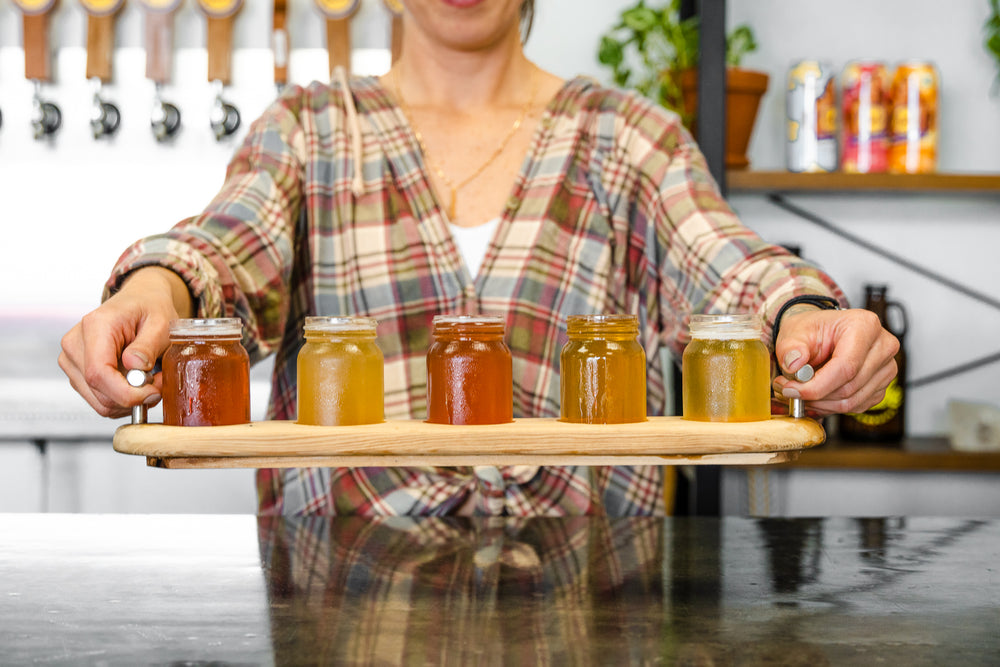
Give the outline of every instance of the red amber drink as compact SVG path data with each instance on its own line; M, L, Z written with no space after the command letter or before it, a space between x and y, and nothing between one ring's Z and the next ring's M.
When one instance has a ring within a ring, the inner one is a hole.
M513 418L512 362L510 351L504 341L504 321L501 317L478 316L435 316L433 323L433 342L427 354L427 372L428 422L444 424L498 424L511 422Z
M574 423L609 424L642 422L646 420L646 360L644 351L638 340L638 321L635 315L574 315L567 318L567 332L569 340L561 352L561 420Z
M887 171L888 155L888 132L889 82L886 68L881 62L851 62L844 69L842 76L842 142L841 171L852 173L878 173Z
M375 341L377 324L374 319L361 317L307 317L304 326L305 343L297 357L298 423L316 425L350 425L379 423L384 421L384 358Z
M163 424L179 426L209 426L248 423L250 418L249 383L249 363L248 354L241 344L242 324L238 318L218 318L214 319L183 319L172 322L170 326L170 344L162 359L163 383Z
M766 420L770 418L770 359L767 348L762 341L759 322L754 315L693 315L690 326L692 340L686 348L682 360L682 385L683 417L688 420L718 422L740 422Z

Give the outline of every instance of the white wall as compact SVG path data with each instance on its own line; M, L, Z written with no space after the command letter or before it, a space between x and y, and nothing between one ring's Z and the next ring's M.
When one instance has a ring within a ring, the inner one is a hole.
M96 305L106 273L126 244L198 211L221 184L226 162L244 133L217 143L209 130L208 111L214 96L205 77L204 20L188 0L176 17L174 80L163 95L182 109L184 128L173 144L157 144L148 128L154 88L145 78L141 8L131 1L118 19L113 82L104 93L122 109L122 129L111 141L91 139L88 126L92 89L85 79L85 16L77 2L61 2L51 27L51 41L57 47L55 82L42 88L44 95L61 105L65 125L53 142L35 142L30 131L32 88L24 79L20 13L9 0L0 0L0 106L5 118L0 134L0 217L4 250L0 268L0 319L48 317L46 326L62 327ZM762 48L744 64L771 72L772 78L750 149L754 168L783 169L783 77L791 60L806 57L826 58L838 66L855 57L935 60L942 73L942 131L940 168L944 171L1000 172L1000 98L988 95L996 70L981 47L981 27L987 13L987 0L883 0L877 4L862 0L729 0L729 23L750 22ZM771 241L803 245L804 254L829 270L856 302L866 281L884 281L910 312L911 379L998 350L1000 313L953 294L779 211L758 196L736 196L732 202L745 221ZM991 294L997 294L1000 272L992 255L1000 242L1000 196L797 196L793 200L853 232ZM564 77L579 73L608 78L595 59L599 35L629 3L622 0L538 0L536 23L527 51L540 65ZM241 109L245 126L274 96L269 47L270 1L248 0L236 21L234 82L225 95ZM947 431L945 406L948 398L972 398L1000 405L1000 366L994 365L912 393L907 425L912 434L935 434ZM323 25L312 0L290 0L291 80L302 84L326 74ZM389 24L380 0L365 0L352 26L356 71L376 73L386 68ZM38 363L39 373L56 378L57 341Z

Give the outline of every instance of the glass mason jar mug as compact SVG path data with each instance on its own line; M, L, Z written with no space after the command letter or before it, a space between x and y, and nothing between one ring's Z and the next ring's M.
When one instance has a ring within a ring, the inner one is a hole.
M177 319L170 324L170 344L162 359L163 385L163 424L181 426L209 426L248 423L250 418L249 381L249 357L241 343L242 323L239 318Z
M431 423L450 424L499 424L513 421L512 357L504 340L505 326L503 318L490 316L438 316L433 318L433 342L427 353L427 421Z
M682 360L682 388L683 418L696 421L741 422L770 419L770 358L767 348L761 340L762 332L758 317L750 314L729 315L693 315L690 324L691 341L684 352Z
M297 421L302 424L319 425L348 425L381 423L384 419L384 363L383 354L375 342L377 323L375 319L363 317L332 317L314 316L306 318L304 325L305 342L297 356Z
M642 422L646 420L646 359L644 350L638 341L638 318L634 315L572 315L567 318L567 334L569 339L561 351L561 421L574 423L609 424Z

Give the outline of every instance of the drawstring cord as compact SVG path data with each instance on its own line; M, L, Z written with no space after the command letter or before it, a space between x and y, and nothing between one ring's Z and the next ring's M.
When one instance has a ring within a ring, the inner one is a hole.
M342 98L347 114L347 128L351 136L353 168L352 191L355 197L360 197L364 192L363 165L363 149L361 129L344 66L337 66L334 71L334 75L339 85Z

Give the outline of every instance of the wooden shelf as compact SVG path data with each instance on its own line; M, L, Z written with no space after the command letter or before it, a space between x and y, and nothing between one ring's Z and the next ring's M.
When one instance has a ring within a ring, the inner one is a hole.
M952 450L947 438L923 437L906 439L899 445L870 445L843 441L832 437L824 446L803 451L795 461L781 467L808 468L877 470L888 471L963 472L1000 472L1000 452L965 452Z
M903 192L907 193L922 192L946 193L951 192L1000 193L1000 174L901 174L807 173L781 171L729 170L726 177L729 193L792 192Z

